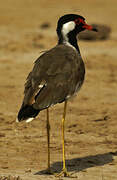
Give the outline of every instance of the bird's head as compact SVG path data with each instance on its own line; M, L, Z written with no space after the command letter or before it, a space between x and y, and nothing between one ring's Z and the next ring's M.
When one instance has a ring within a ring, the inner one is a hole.
M85 18L79 15L73 14L67 14L65 15L59 18L61 19L58 20L57 29L57 33L60 38L61 35L65 37L66 36L70 33L74 33L72 34L76 35L80 32L86 29L93 31L98 31L95 29L90 25L86 24L85 19Z

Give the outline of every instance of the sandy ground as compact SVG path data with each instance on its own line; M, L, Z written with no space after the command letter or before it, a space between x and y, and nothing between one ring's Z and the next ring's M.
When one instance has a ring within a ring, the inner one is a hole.
M69 172L75 176L73 179L86 180L117 180L117 52L116 48L117 44L117 26L116 21L117 13L116 9L117 5L117 0L108 0L104 1L100 0L72 0L58 0L60 1L48 0L21 0L19 1L13 0L0 1L0 177L5 176L19 176L23 180L56 179L54 175L45 175L45 171L47 167L47 153L46 120L46 111L42 111L35 120L28 124L24 122L17 124L15 120L22 101L25 78L32 68L34 60L41 54L41 51L48 49L54 46L57 40L55 30L58 17L66 13L75 13L83 15L86 19L88 23L98 23L110 25L112 32L109 40L92 42L84 41L79 41L82 56L86 66L86 78L83 86L77 97L73 99L68 104L66 124L66 161ZM54 170L59 172L62 167L61 128L61 120L63 109L63 104L58 104L50 109L51 135L51 165ZM40 26L44 23L48 23L49 27L44 29ZM72 178L65 178L66 179L72 179Z

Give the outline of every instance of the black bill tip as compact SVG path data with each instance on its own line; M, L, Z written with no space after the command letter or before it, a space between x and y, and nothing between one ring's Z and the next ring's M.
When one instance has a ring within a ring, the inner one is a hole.
M95 28L92 28L92 31L98 32L99 31Z

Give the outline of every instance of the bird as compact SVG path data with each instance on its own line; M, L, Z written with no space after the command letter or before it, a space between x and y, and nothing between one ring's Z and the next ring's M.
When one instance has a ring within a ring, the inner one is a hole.
M50 160L50 131L49 112L49 108L54 105L58 103L63 103L64 101L64 106L62 120L62 138L63 160L63 167L61 171L57 176L69 176L66 165L65 156L65 142L64 144L65 136L64 129L65 123L67 104L70 98L78 93L84 81L85 75L85 67L79 48L77 41L77 36L80 32L85 30L85 29L93 31L97 31L96 29L86 23L84 17L80 15L74 14L65 14L58 19L57 27L56 32L57 32L58 40L57 44L52 49L48 50L41 55L35 62L32 70L27 77L25 84L23 101L17 117L17 122L20 122L24 120L28 122L32 121L42 110L46 109L47 117L47 137L48 159L48 164L47 162L48 167L47 169L49 173L51 173Z

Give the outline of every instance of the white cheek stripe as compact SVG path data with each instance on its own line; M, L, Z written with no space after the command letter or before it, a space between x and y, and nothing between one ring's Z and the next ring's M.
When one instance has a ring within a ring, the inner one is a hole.
M75 29L75 22L74 21L70 21L70 22L64 24L62 28L62 32L63 36L65 36L71 31L74 29Z
M70 21L70 22L64 24L62 28L62 32L61 30L64 40L63 39L63 43L73 48L74 49L76 48L70 44L68 40L67 34L74 29L75 29L76 24L75 23L74 21Z

